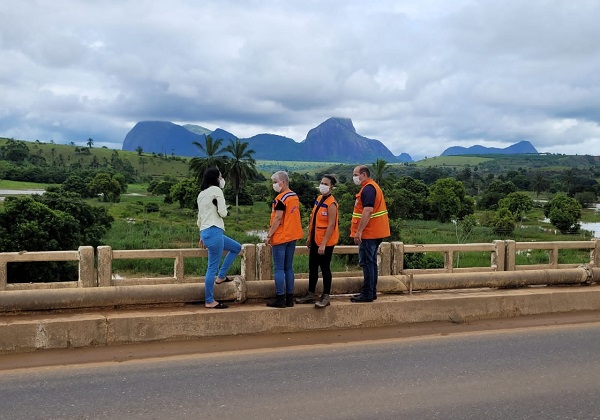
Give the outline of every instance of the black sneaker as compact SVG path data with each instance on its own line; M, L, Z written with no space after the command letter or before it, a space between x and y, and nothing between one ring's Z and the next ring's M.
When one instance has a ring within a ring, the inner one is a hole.
M350 298L352 299L349 300L354 303L364 303L373 302L373 299L371 298L366 298L366 297L362 295L358 295L360 296Z
M350 297L354 298L357 298L362 296L362 294L360 293L356 293L358 294L354 294ZM378 295L374 294L373 300L377 300L377 296Z

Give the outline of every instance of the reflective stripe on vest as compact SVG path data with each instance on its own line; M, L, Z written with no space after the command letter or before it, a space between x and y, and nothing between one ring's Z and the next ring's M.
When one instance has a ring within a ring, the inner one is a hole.
M385 201L383 193L379 186L370 178L361 188L358 194L357 194L351 221L351 231L350 236L354 237L358 229L358 226L362 217L363 206L361 200L361 194L364 188L368 185L374 186L376 192L376 196L372 215L371 213L369 221L362 232L361 237L365 239L380 239L390 236L389 219Z

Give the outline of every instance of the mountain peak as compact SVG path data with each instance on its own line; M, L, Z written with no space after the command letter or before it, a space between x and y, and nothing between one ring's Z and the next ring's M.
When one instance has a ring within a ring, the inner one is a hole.
M376 160L379 158L392 162L397 161L397 158L378 140L366 138L357 133L350 118L338 118L332 117L322 123L309 131L306 138L302 144L304 144L307 156L316 161L356 162L361 161L368 163Z
M322 126L334 128L335 127L351 131L356 134L356 130L351 119L349 118L331 117L319 125L317 128Z

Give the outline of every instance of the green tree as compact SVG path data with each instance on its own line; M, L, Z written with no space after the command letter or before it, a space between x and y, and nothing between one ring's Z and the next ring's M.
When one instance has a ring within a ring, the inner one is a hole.
M453 217L461 221L465 216L474 212L474 202L472 198L466 195L465 185L453 178L443 178L434 182L429 189L429 196L427 200L429 214L429 218L437 220L443 223L449 222Z
M28 147L25 142L12 139L9 139L4 146L0 147L0 158L16 163L21 163L27 160L30 156L30 152Z
M303 205L305 209L312 209L318 192L316 189L314 184L309 180L309 176L306 174L301 174L296 172L292 172L289 176L290 180L290 189L297 194L301 204ZM303 216L307 214L306 212L303 212Z
M102 195L102 201L107 202L120 202L121 184L108 173L104 172L99 172L88 184L88 188L91 194L96 195Z
M74 217L64 212L54 211L30 197L7 197L4 203L4 208L0 215L0 252L73 250L77 249L81 242L78 223ZM9 283L58 281L66 279L73 280L77 274L72 264L54 263L29 263L9 264L7 268Z
M81 245L97 246L101 244L101 239L109 230L113 220L106 209L87 204L78 194L64 191L59 187L48 187L46 194L29 197L10 197L5 200L4 207L0 214L0 252L76 250ZM72 280L77 278L77 265L71 262L36 262L30 263L8 264L8 282L42 282Z
M190 160L190 170L197 180L201 182L205 170L211 167L218 167L223 173L226 165L226 160L223 155L225 149L221 148L222 139L218 139L214 140L210 135L206 136L205 145L195 141L192 143L198 147L204 156L195 157Z
M61 186L64 192L71 192L79 194L82 197L87 198L92 197L88 188L88 184L89 182L77 175L70 175Z
M579 202L582 207L582 208L586 208L592 205L597 201L597 197L595 192L587 191L585 192L581 192L575 193L574 198Z
M143 148L140 146L139 146L134 150L136 151L138 156L141 156L143 153Z
M192 209L197 208L197 197L200 192L200 186L196 180L191 178L186 179L182 180L173 186L170 191L170 198L174 201L178 201L181 208L188 208Z
M512 213L516 220L522 223L522 221L526 213L532 209L534 205L534 200L525 193L519 192L514 192L499 201L498 207L508 209Z
M382 159L377 159L376 162L372 163L373 167L373 172L372 176L376 183L381 186L384 179L384 175L385 173L389 168L388 162Z
M118 182L120 187L120 193L122 194L127 192L128 185L127 184L125 176L121 173L117 173L112 176L112 179Z
M105 207L93 206L85 202L79 194L71 192L64 191L63 186L59 187L55 187L49 186L43 195L34 195L32 199L47 206L54 211L61 211L74 217L78 221L79 239L79 244L92 246L96 247L101 245L101 240L111 227L114 220Z
M240 142L237 138L235 142L230 140L230 144L224 149L229 155L228 163L226 171L226 175L230 182L235 196L236 216L236 223L239 219L239 195L246 183L257 175L256 163L253 158L254 150L248 148L249 144L246 142Z
M544 207L544 213L553 225L563 233L578 231L580 227L579 221L582 209L581 206L576 199L569 197L566 194L560 193L554 196Z
M385 194L387 206L390 218L394 219L398 218L405 219L423 219L427 205L426 201L429 194L429 189L423 181L406 176L403 176L394 183L388 183L392 186L386 189Z
M94 144L94 142L92 138L88 138L87 143L86 143L89 148L92 148Z
M482 193L478 201L478 208L484 210L488 209L492 210L496 209L500 200L505 197L509 194L517 191L516 185L510 181L493 180L489 185Z
M148 188L148 192L154 195L169 195L171 189L177 182L173 179L165 179L160 181L156 180L151 183Z
M496 216L492 222L493 232L497 235L505 236L511 234L514 230L515 226L514 219L514 215L506 208L500 208L497 212Z

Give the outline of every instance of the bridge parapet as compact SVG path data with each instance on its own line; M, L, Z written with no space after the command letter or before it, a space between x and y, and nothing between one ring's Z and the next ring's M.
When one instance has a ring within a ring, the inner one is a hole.
M379 292L396 293L419 290L484 287L508 287L545 284L579 284L592 282L600 263L600 241L521 242L497 240L490 243L450 244L405 244L401 242L385 242L380 246L378 260L380 283ZM93 247L83 246L75 251L57 251L0 253L0 311L14 310L19 307L10 302L10 292L36 291L34 298L44 300L44 293L56 289L76 289L56 301L64 303L71 299L77 303L83 289L116 289L94 294L94 306L100 306L103 301L100 296L112 296L104 306L132 304L151 304L163 302L184 302L204 299L203 277L186 274L185 258L207 258L207 250L197 248L175 249L117 250L107 246L98 247L95 255ZM243 244L241 255L241 273L235 282L219 286L217 299L242 301L249 298L269 297L273 292L271 247L261 244ZM38 261L78 261L80 274L76 281L44 283L10 283L7 278L7 264ZM120 259L149 259L154 258L173 258L173 275L166 277L147 277L115 279L113 275L113 261ZM342 271L334 273L334 294L354 293L359 290L362 279L362 271ZM443 268L405 268L406 257L412 254L443 254ZM469 253L489 253L489 265L478 267L457 267L461 256ZM519 253L526 253L534 250L547 250L548 258L544 264L516 264ZM589 259L576 264L560 263L560 252L566 250L583 250L589 252ZM335 254L350 255L359 253L357 246L336 246ZM297 293L303 293L307 287L307 273L297 273ZM308 247L298 246L295 251L299 255L308 255ZM127 299L118 299L119 294L127 294ZM34 295L17 300L23 303ZM562 273L548 274L561 269ZM125 288L136 288L124 292ZM532 274L517 273L527 271Z

